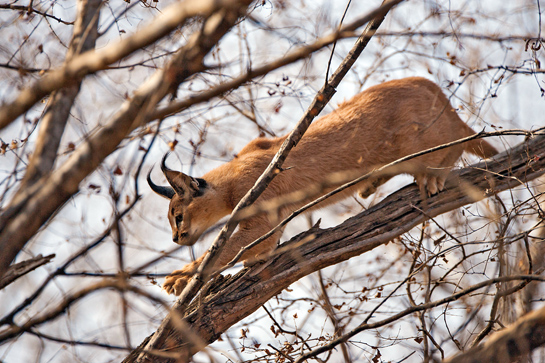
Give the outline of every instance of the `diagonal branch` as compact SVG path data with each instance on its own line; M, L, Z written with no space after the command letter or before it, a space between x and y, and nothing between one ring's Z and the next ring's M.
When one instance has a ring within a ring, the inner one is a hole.
M489 160L453 173L447 183L447 190L422 201L417 186L411 185L389 196L380 203L333 228L321 229L316 227L293 238L285 244L265 262L244 269L233 277L225 279L220 276L206 292L201 292L186 310L184 316L193 333L210 344L230 327L255 311L267 301L294 282L313 272L362 254L390 241L430 218L472 203L510 188L521 185L545 173L545 135L540 134L528 141ZM165 339L155 349L174 351L170 347L184 347L191 351L182 355L196 353L183 335L178 334L175 328L167 326L163 332ZM335 343L340 343L358 333L357 329ZM134 353L124 361L134 362Z
M184 311L183 307L194 297L197 292L210 277L210 267L214 265L221 250L237 226L239 221L238 216L243 209L254 203L277 174L292 148L295 147L313 120L322 110L336 92L336 88L364 49L384 19L388 11L402 0L384 0L382 6L374 12L374 18L368 18L369 22L349 53L335 72L326 82L293 130L288 136L266 169L251 188L235 207L229 219L213 242L199 267L197 272L182 292L174 307L175 310ZM168 336L165 332L170 328L170 316L166 316L155 334L141 344L127 359L131 361L142 362L159 359L148 353L163 345ZM194 346L188 344L181 352L181 359L188 360L193 353Z

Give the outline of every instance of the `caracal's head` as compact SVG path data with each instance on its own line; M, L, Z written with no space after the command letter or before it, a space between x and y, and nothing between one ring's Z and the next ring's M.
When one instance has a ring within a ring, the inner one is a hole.
M168 153L163 158L161 164L161 168L170 186L159 186L153 183L150 176L151 170L148 174L147 181L153 191L162 196L170 200L168 215L168 219L172 229L172 236L173 242L182 245L193 245L204 232L229 212L223 198L219 196L217 190L204 179L191 177L181 172L178 172L167 168L165 163Z

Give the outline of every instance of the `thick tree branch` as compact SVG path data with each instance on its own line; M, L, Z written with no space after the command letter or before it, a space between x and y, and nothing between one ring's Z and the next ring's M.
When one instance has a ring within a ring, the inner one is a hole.
M225 281L220 277L212 287L197 297L186 311L185 317L193 332L209 343L214 341L231 326L252 313L268 300L299 279L313 272L364 253L397 237L430 218L474 202L516 186L524 186L526 182L538 177L545 172L545 135L539 134L528 141L489 160L480 163L453 173L447 182L447 190L428 198L423 202L417 187L412 184L391 195L375 206L349 219L337 227L326 229L314 228L293 238L282 246L265 262L245 269ZM171 347L188 347L186 338L168 325L164 331L163 345L154 349L172 351ZM133 362L139 351L126 358L125 362ZM194 348L190 348L189 356L195 352ZM188 353L181 352L183 357Z

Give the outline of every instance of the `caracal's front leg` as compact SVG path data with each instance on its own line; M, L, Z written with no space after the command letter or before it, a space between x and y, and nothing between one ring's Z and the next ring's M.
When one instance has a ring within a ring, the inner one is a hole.
M174 271L166 277L162 287L168 294L175 294L176 296L180 295L185 287L189 282L191 278L196 272L201 263L204 258L204 254L196 260L184 266L182 269Z
M229 263L237 254L242 248L248 245L272 229L269 219L265 216L257 216L240 222L238 231L234 233L224 246L215 264L212 268L214 270L222 267ZM180 295L183 290L199 267L206 254L196 260L186 265L181 270L177 270L166 277L162 287L170 294ZM251 260L260 255L266 254L274 249L279 238L282 232L276 232L274 235L261 242L260 244L245 252L241 257L239 261Z

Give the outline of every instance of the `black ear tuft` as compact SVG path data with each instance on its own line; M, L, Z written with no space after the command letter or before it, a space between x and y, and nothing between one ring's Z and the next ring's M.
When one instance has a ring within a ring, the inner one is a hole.
M151 179L151 173L152 169L149 170L147 177L147 181L152 190L156 193L168 199L172 199L175 194L175 190L171 187L161 186L156 185Z
M198 197L203 195L208 187L208 184L205 179L199 178L193 178L196 183L198 186L198 187L194 192L193 197Z

